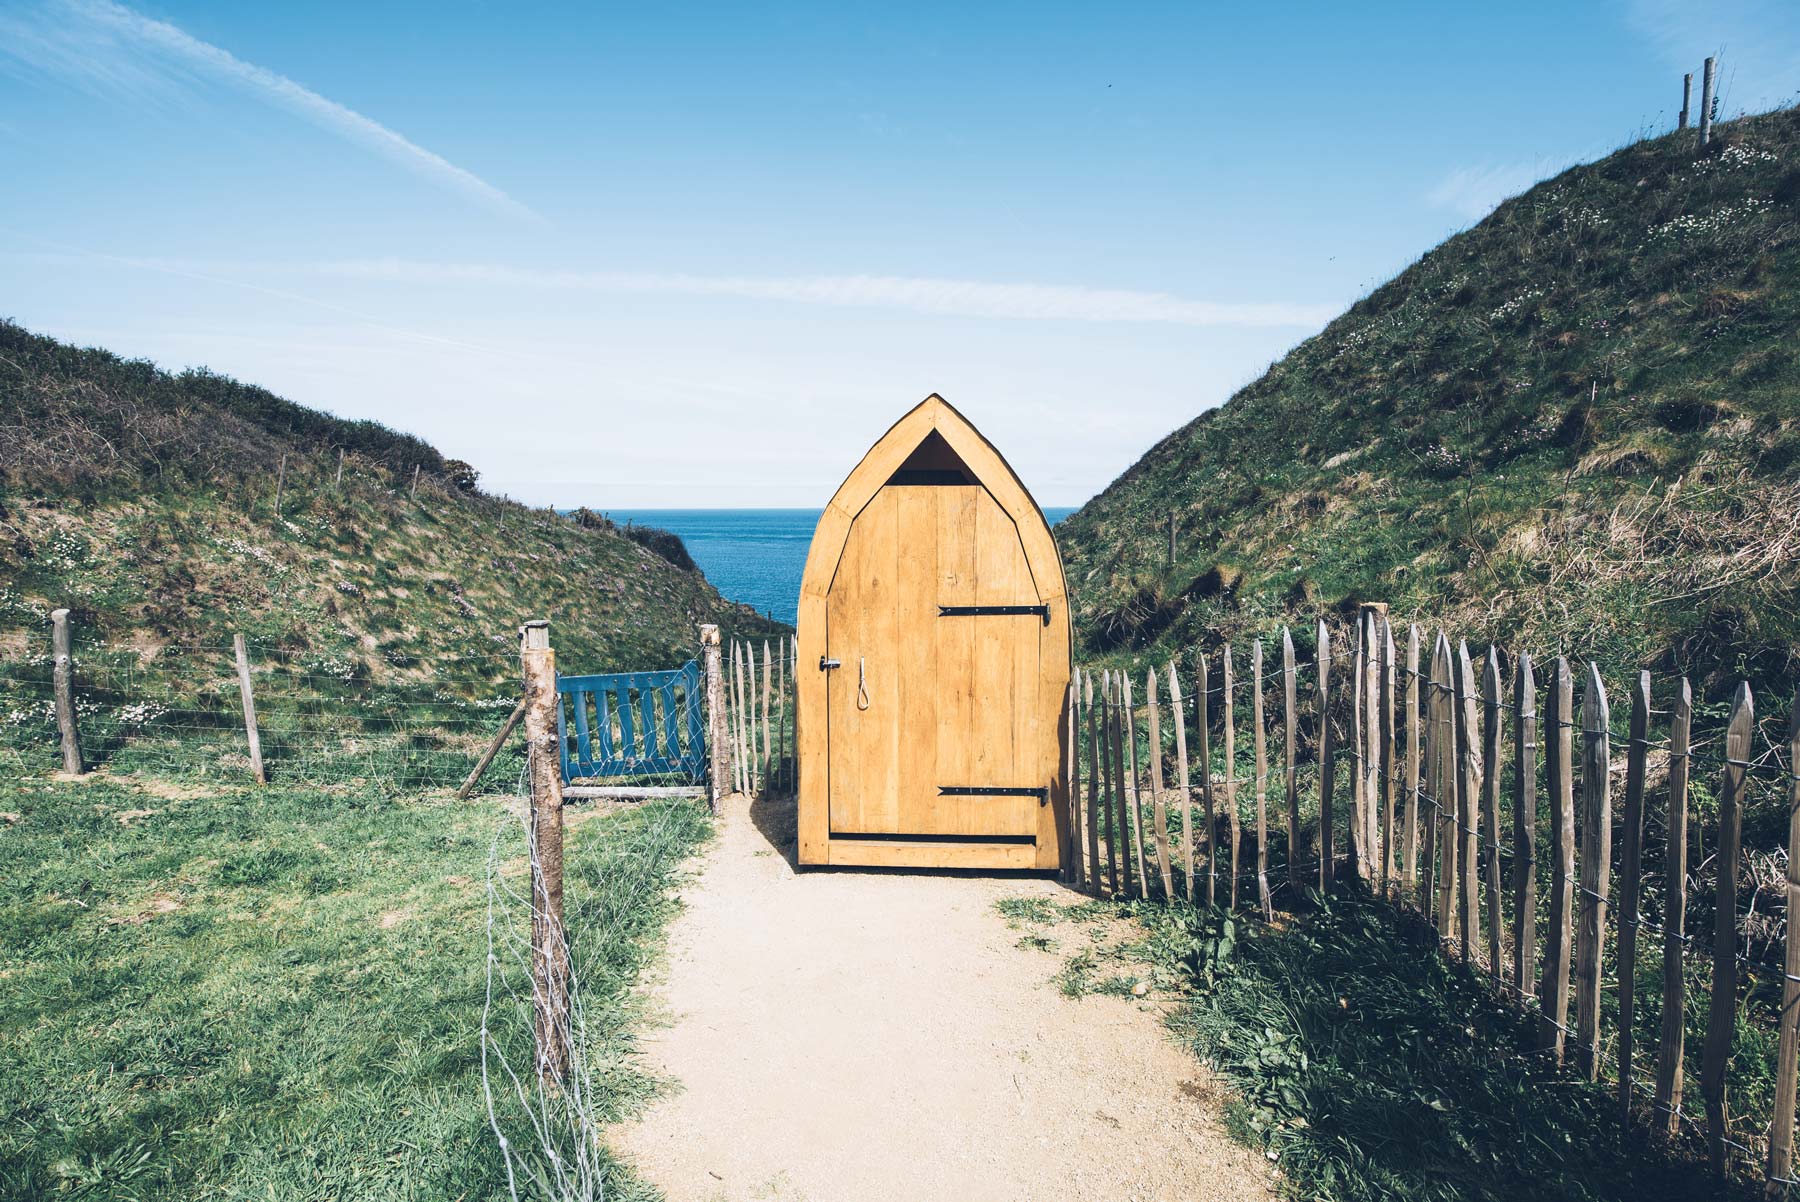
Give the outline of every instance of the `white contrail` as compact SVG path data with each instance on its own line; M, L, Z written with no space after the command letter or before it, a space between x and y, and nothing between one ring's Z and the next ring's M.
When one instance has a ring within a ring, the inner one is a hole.
M395 131L280 74L245 61L166 22L144 16L109 0L62 0L40 11L37 25L16 17L0 19L0 49L36 67L58 75L76 75L114 86L142 85L148 74L139 64L121 63L103 52L123 48L162 58L168 66L199 72L239 85L329 131L349 139L441 185L445 185L502 212L539 221L539 215L473 173L416 144Z
M1204 301L1158 292L1031 283L1000 283L946 278L873 275L822 275L789 277L725 276L646 272L578 271L380 259L333 262L290 268L308 274L412 283L465 284L601 292L726 296L850 307L879 307L947 315L1038 320L1165 323L1191 326L1318 327L1336 316L1341 306L1326 304Z

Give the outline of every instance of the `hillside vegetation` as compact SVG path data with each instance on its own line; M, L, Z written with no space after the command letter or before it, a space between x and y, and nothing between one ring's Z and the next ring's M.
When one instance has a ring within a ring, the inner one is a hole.
M1304 343L1224 404L1172 433L1058 529L1078 603L1078 636L1090 654L1179 647L1377 599L1468 636L1630 665L1695 672L1714 693L1743 673L1760 682L1785 678L1800 643L1800 162L1800 112L1790 109L1725 123L1704 152L1689 131L1639 143L1539 184L1441 245ZM1170 512L1179 530L1175 564L1167 562Z
M99 350L77 349L0 321L0 634L11 657L43 653L49 608L71 606L80 645L131 646L149 667L169 644L229 645L232 632L244 631L253 644L337 674L422 681L455 677L463 660L508 661L521 620L547 616L564 670L599 671L676 666L694 652L697 622L711 621L747 635L776 629L746 607L725 602L680 549L626 536L604 520L577 521L480 493L471 465L448 459L419 439L370 422L339 419L203 370L173 374Z

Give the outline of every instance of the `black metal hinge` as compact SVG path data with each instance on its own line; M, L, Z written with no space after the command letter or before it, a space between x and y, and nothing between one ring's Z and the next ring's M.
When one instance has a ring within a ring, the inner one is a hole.
M1036 797L1042 806L1048 803L1049 789L1041 787L981 786L953 786L939 785L939 796L1029 796Z
M939 616L1006 616L1029 615L1040 616L1044 626L1048 626L1050 619L1050 610L1047 604L1035 605L983 605L963 606L939 605Z

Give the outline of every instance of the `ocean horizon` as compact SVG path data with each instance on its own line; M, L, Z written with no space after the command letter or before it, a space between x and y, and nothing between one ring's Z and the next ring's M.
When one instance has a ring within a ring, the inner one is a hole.
M614 509L600 511L616 523L657 527L677 534L700 569L725 598L746 604L774 619L790 624L796 621L799 589L807 552L822 509ZM1045 518L1054 526L1074 511L1076 507L1044 507Z

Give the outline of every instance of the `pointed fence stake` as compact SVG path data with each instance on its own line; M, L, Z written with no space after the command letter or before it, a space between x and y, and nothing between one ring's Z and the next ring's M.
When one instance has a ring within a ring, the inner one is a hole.
M1331 658L1330 630L1322 618L1317 624L1317 652L1316 710L1318 725L1318 742L1319 866L1319 885L1322 892L1333 885L1335 872L1334 790L1335 765L1329 689Z
M1709 1154L1714 1171L1722 1176L1727 1172L1726 1147L1727 1130L1726 1077L1736 1016L1737 901L1743 801L1754 720L1754 703L1748 683L1741 683L1734 699L1725 740L1725 762L1719 804L1718 870L1714 922L1712 984L1706 1042L1703 1049L1701 1084L1707 1115Z
M1641 851L1650 695L1650 673L1641 671L1632 697L1627 758L1627 774L1622 816L1620 864L1619 869L1618 954L1618 1089L1621 1127L1629 1129L1632 1100L1636 971L1641 879Z
M1664 865L1665 908L1663 962L1664 986L1655 1096L1655 1126L1667 1138L1678 1133L1683 1086L1683 1060L1685 1033L1685 977L1682 958L1686 941L1688 789L1690 770L1691 686L1686 676L1680 680L1670 728L1670 758ZM1795 911L1789 908L1790 922Z
M1581 1068L1591 1080L1598 1080L1600 1067L1601 983L1602 952L1606 931L1610 874L1611 814L1609 707L1604 686L1596 666L1590 663L1582 701L1582 813L1583 823L1580 919L1577 934L1577 1030Z

